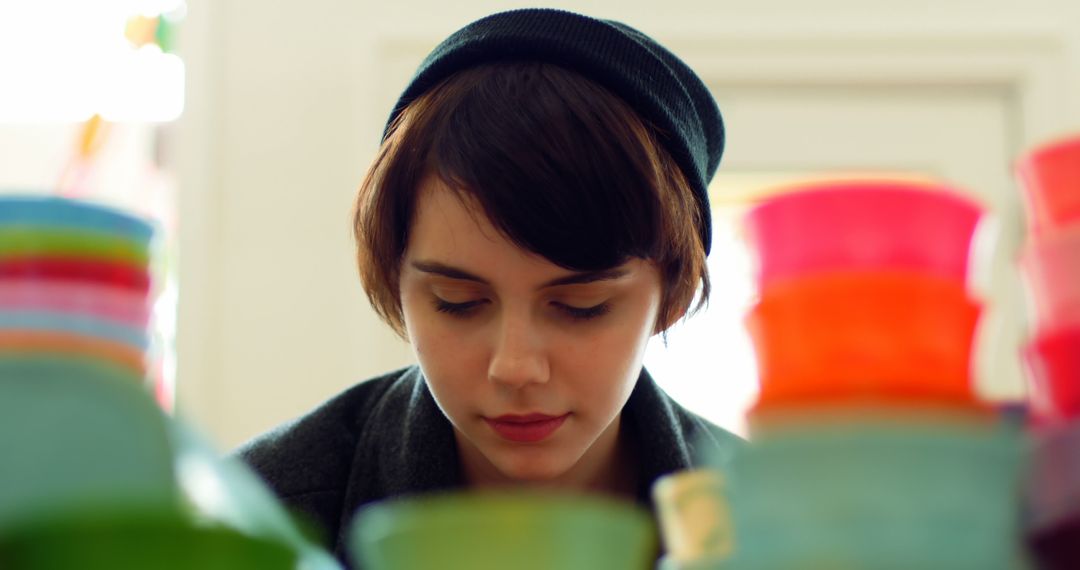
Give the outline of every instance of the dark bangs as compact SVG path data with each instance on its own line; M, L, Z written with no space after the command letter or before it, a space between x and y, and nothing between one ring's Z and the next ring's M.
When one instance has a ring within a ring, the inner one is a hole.
M646 129L626 104L592 82L559 67L537 62L481 66L455 75L442 88L460 94L435 117L425 166L452 188L475 199L496 228L517 245L571 270L594 270L617 266L632 257L651 258L658 254L659 203L656 190L659 185Z

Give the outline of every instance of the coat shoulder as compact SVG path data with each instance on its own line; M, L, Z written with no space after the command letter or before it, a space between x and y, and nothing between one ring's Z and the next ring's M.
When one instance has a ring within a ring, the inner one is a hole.
M347 482L349 469L360 437L372 412L396 385L412 382L417 374L413 367L398 370L360 382L323 403L299 418L283 423L243 444L234 451L234 455L248 465L282 498L319 493L342 492Z

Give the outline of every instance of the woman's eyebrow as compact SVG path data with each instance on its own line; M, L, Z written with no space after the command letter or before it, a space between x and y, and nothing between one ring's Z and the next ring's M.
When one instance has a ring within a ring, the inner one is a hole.
M593 282L618 279L630 273L626 268L614 268L603 270L579 272L551 280L544 283L541 287L542 288L564 285L592 283Z
M564 285L581 284L618 279L626 275L630 272L624 268L614 268L603 270L578 272L550 280L542 284L539 288L545 288ZM462 269L434 261L413 261L410 266L422 272L454 279L470 281L485 285L491 284L485 279Z
M425 261L413 261L410 266L422 272L438 275L453 279L473 281L485 285L490 285L487 280L459 268L437 262Z

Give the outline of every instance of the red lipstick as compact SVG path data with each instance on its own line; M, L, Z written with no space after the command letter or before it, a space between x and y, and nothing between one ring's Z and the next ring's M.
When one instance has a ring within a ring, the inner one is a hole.
M511 441L526 443L538 442L547 438L559 428L570 414L569 413L558 416L538 414L514 415L505 415L494 418L483 418L501 437Z

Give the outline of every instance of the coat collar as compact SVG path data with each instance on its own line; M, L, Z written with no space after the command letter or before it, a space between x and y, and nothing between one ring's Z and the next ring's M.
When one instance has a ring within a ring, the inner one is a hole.
M347 542L345 534L356 510L365 504L379 500L462 488L464 484L453 428L435 402L418 367L411 367L391 384L367 418L358 443L346 492L338 545ZM728 447L704 421L687 412L670 399L656 384L648 372L643 369L623 411L623 421L636 451L639 483L637 501L651 508L650 489L659 477L700 463L694 448L698 445L715 443L723 448Z

